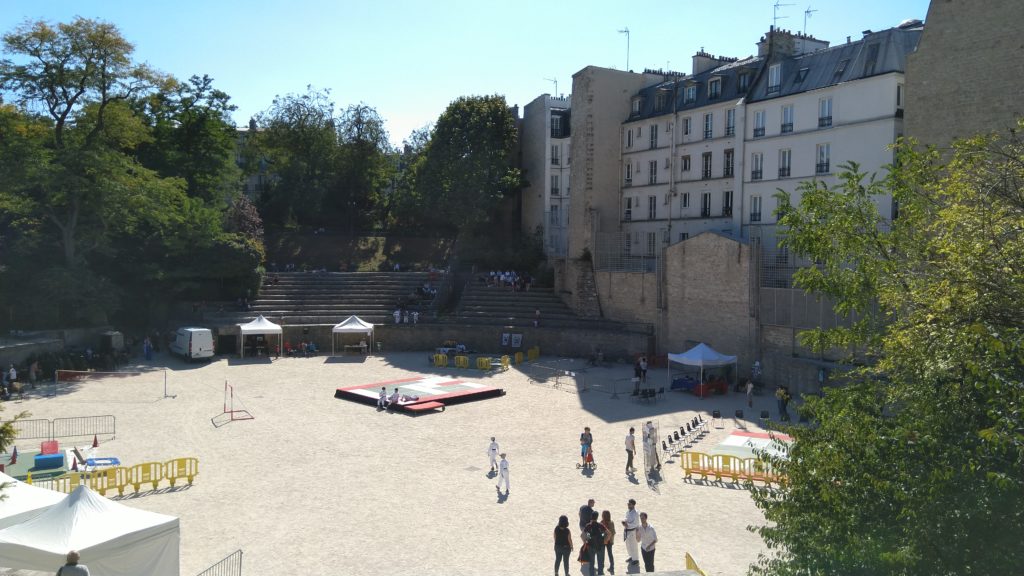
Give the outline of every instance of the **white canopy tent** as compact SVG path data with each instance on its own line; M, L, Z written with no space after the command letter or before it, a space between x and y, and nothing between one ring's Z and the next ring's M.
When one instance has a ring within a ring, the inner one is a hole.
M669 363L674 362L686 365L700 367L700 383L704 382L703 375L704 367L715 367L733 365L737 365L737 356L732 356L719 353L709 346L703 343L699 343L688 351L676 354L669 353L667 356ZM671 386L671 370L667 370L667 376ZM734 369L734 379L738 377L737 370Z
M239 324L241 335L239 341L240 356L244 357L244 345L245 337L249 335L278 335L278 355L279 355L282 343L283 330L280 326L271 322L260 315L251 322L244 324ZM266 355L270 355L269 349Z
M342 334L359 333L368 335L370 340L369 350L373 350L374 325L363 320L354 315L332 327L332 356L335 352L335 334Z
M3 492L4 499L0 501L0 530L29 520L43 513L50 507L67 498L67 494L24 483L0 472L0 484L10 484Z
M114 502L96 494L85 486L79 486L70 495L35 518L0 531L0 566L50 572L62 565L69 550L79 550L83 564L88 565L92 573L110 576L179 576L179 561L180 528L178 518L137 509Z

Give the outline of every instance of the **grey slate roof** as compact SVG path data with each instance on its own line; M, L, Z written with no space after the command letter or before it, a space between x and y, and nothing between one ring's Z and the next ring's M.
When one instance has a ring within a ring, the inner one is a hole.
M676 101L675 111L683 111L743 98L754 84L754 80L764 58L754 56L728 63L696 75L681 75L641 90L638 94L642 99L640 112L629 117L627 122L645 118L671 114L673 110L671 98L674 88ZM720 97L712 99L708 97L708 82L715 77L720 78L722 83ZM685 101L685 86L696 85L696 99L692 102ZM749 85L745 91L739 91L739 74L749 74ZM656 110L657 95L660 91L668 96L665 105L662 110Z
M906 64L906 57L915 50L923 29L919 27L910 29L895 28L868 34L860 40L793 57L771 59L765 66L781 62L781 84L778 92L768 93L768 73L762 74L748 96L748 101L760 101L823 88L840 83L893 72L904 72ZM806 69L805 76L801 81L797 81L802 69Z

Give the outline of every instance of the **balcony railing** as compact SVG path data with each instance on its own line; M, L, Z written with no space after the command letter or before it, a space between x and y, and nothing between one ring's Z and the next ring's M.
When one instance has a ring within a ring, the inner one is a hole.
M818 128L831 127L832 125L832 116L823 116L818 118Z
M750 215L750 222L757 222L761 221L761 212L751 212Z
M773 85L769 85L767 88L767 93L770 94L776 93L780 92L781 84L777 84Z
M624 221L631 221L631 210L626 210L624 214Z
M711 179L712 175L712 173L711 169L706 169L702 170L702 179L705 180Z
M731 217L732 215L732 207L730 206L724 206L722 210L722 216L725 217Z
M559 188L551 188L550 195L553 196L558 196L560 195L560 191Z
M713 136L713 129L705 129L703 133L704 137L704 139L711 139Z
M558 157L552 157L551 160L551 165L556 165L554 166L560 165L560 161Z
M753 181L758 180L762 180L762 174L763 174L762 170L752 170L751 173L751 180Z
M793 124L791 123L783 123L780 128L780 132L783 133L789 133L793 131Z
M723 171L723 177L732 177L734 174L734 170L732 166L726 166Z
M735 132L735 126L727 126L725 132L725 136L729 137L734 136Z
M829 173L830 163L826 161L827 162L820 162L816 163L816 174L824 174Z
M753 130L753 135L755 138L762 137L765 135L765 128L763 127L755 127Z
M626 179L624 183L624 187L631 187L632 185L632 179Z
M778 171L778 177L781 178L786 178L790 176L790 167L780 167Z
M702 208L701 212L700 214L701 218L710 218L711 214L710 208Z

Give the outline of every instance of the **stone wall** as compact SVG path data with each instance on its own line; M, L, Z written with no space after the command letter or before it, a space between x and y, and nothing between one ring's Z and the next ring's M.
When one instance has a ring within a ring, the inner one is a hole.
M1024 115L1024 57L1024 37L1020 29L1024 16L1024 3L1019 0L991 0L981 3L964 0L935 0L930 3L924 31L917 49L907 60L905 124L906 133L926 144L945 145L955 138L968 137L980 132L1005 131Z
M659 345L666 351L680 352L702 341L722 353L738 356L740 378L746 376L755 357L756 320L751 303L752 266L750 245L713 232L708 232L670 246L666 251L666 295L667 311L665 341Z
M653 273L627 272L611 272L601 271L596 273L596 283L602 309L608 318L626 322L639 322L654 324L659 320L659 311L657 307L657 276Z
M426 355L447 340L455 340L482 354L513 354L517 351L526 351L529 347L540 346L541 354L574 357L588 357L598 350L602 351L607 359L630 358L635 352L649 350L654 335L638 332L563 328L559 329L443 324L397 325L380 325L375 328L374 340L382 343L384 351L423 351ZM282 327L284 341L298 342L312 340L326 354L332 351L332 325L286 325ZM502 346L502 333L523 334L521 347L514 349L509 346ZM363 338L357 334L338 335L337 345L340 349L345 343L356 344Z

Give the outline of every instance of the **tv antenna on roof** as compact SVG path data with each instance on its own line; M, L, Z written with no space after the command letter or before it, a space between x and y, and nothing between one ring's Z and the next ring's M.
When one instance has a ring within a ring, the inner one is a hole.
M553 97L558 97L559 96L558 91L558 83L557 78L544 78L544 80L549 81L554 83L554 92Z
M807 20L813 15L811 14L819 10L814 10L809 6L804 12L804 20L803 33L806 37Z
M795 4L782 4L781 0L777 0L773 6L773 26L777 29L777 21L780 19L788 18L788 16L779 16L778 13L780 7L792 6Z
M620 33L626 35L627 41L627 51L626 70L628 73L629 69L629 62L630 40L630 32L627 26L623 29L617 31Z

